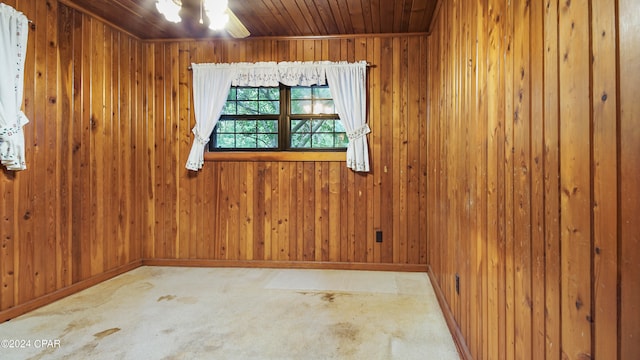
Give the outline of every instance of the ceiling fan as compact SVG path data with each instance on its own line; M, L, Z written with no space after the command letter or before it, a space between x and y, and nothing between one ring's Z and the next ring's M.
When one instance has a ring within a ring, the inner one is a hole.
M197 0L199 3L199 24L205 25L204 15L206 14L209 28L215 31L225 29L229 35L235 38L244 38L250 35L249 31L229 8L227 0ZM176 23L183 21L181 14L184 5L189 2L193 3L194 0L156 0L156 8L167 20Z

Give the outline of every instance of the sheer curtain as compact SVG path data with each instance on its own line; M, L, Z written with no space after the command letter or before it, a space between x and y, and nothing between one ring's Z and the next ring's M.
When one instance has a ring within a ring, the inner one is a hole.
M366 135L371 132L366 121L366 62L360 63L351 64L343 63L335 64L326 68L326 75L329 86L338 114L345 129L349 140L347 148L347 167L360 172L369 172L369 162L368 147Z
M204 161L204 147L208 143L210 135L214 128L221 114L231 86L231 83L235 75L235 67L228 64L192 64L193 78L194 109L196 124L192 131L194 135L194 140L186 166L187 169L197 171L202 168Z
M301 86L324 85L328 80L336 108L349 138L347 150L347 167L357 171L369 172L368 144L365 136L371 131L366 123L366 62L354 63L334 63L326 61L322 62L269 62L222 64L193 64L193 86L196 122L193 131L195 138L186 168L196 171L202 167L204 148L221 114L231 85L238 86L276 86L280 83L289 86Z
M0 82L0 162L9 170L26 170L25 155L25 147L23 126L29 122L21 108L23 93L23 80L24 66L28 36L28 19L20 12L7 5L0 3L0 68L3 72L3 78Z

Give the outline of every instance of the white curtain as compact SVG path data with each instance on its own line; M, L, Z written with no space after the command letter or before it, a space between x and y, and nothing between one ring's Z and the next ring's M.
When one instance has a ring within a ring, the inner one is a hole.
M326 61L322 62L273 62L218 64L192 64L196 126L193 130L195 138L186 168L196 171L202 167L204 147L220 116L231 86L276 86L280 83L289 86L301 86L324 85L329 80L330 88L338 113L350 139L347 149L347 167L357 171L369 172L369 163L366 136L370 131L366 123L366 62L354 63L334 63Z
M347 148L347 167L360 172L369 172L369 160L367 140L366 136L370 131L366 119L366 63L362 62L353 64L338 64L326 68L326 75L330 90L340 119L347 133L349 141Z
M235 76L232 82L232 86L267 87L272 87L277 86L281 83L288 86L303 86L322 85L326 84L325 68L330 62L259 62L257 63L238 63L230 64L235 70Z
M23 127L29 121L21 109L23 93L23 77L28 35L28 19L22 13L7 5L0 3L0 68L3 74L0 83L0 162L9 170L26 170L25 155L25 145Z
M325 75L326 67L332 64L329 62L282 62L278 64L279 81L287 86L301 86L324 85L326 84L326 77Z
M194 109L196 124L192 131L194 135L194 140L186 166L187 169L197 171L202 168L204 161L204 147L208 143L210 135L214 128L223 110L235 73L235 68L227 64L192 64L193 78Z

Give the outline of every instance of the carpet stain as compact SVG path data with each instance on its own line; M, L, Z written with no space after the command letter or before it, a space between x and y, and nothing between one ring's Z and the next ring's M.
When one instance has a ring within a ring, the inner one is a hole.
M101 339L112 334L117 332L121 330L120 328L111 328L97 333L92 336L96 337L97 339Z
M336 295L333 293L324 293L322 297L322 300L329 302L334 302L335 298Z
M164 300L169 301L170 301L176 298L176 296L174 295L164 295L166 296L162 296L157 299L157 302L160 302Z
M358 339L359 331L357 327L350 323L344 322L339 323L335 324L331 327L331 332L337 337L343 340L346 340L352 342L356 341Z
M396 329L396 330L392 332L392 336L397 339L402 340L406 339L406 335L404 331L400 329Z
M340 322L334 324L329 327L329 331L336 340L337 347L336 348L339 358L354 358L362 344L362 340L360 334L360 329L354 324L347 322Z
M333 303L339 295L340 296L348 296L349 294L342 293L328 292L310 292L298 291L297 293L302 295L306 295L319 296L321 300L326 302Z
M136 290L146 291L151 289L155 287L154 286L152 283L148 282L140 282L138 283L134 283L136 284L135 287Z
M98 321L99 320L90 319L86 317L85 317L74 320L67 324L66 328L62 331L61 337L62 337L74 331L82 330L83 329L93 325L97 323Z

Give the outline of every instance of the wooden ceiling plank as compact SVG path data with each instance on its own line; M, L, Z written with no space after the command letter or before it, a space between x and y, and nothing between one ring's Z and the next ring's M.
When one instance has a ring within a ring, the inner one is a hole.
M430 0L413 0L411 5L411 9L409 14L408 25L408 31L413 32L427 32L426 26L423 21L423 16L426 11L428 3L433 2Z
M404 5L405 1L411 1L409 0L395 0L394 4L394 8L393 15L394 13L393 22L393 28L391 32L392 32L396 33L401 31L404 13Z
M275 15L263 1L257 1L249 4L238 1L233 1L228 4L229 9L234 13L251 34L258 34L267 33L270 31L269 26L265 21Z
M404 3L404 7L402 11L403 15L401 24L400 31L408 31L409 25L410 16L411 16L412 5L416 0L405 0Z
M347 31L346 22L343 16L339 5L338 4L338 0L328 0L328 3L330 7L333 18L338 28L338 33L341 34L348 34L349 32Z
M306 23L295 20L297 15L298 19L302 17L294 2L293 10L291 5L285 6L281 0L272 0L281 13L286 16L288 24L286 28L281 29L282 34L286 36L289 35L301 35L305 31L306 27ZM298 10L297 14L294 10ZM290 4L291 0L287 3Z
M372 33L380 33L382 32L381 13L381 9L380 0L372 0L370 8L371 8L371 15L372 29Z
M348 13L353 25L353 33L358 34L362 34L366 33L365 22L363 16L363 11L362 4L360 0L347 0L346 3L348 9Z
M319 14L316 16L313 15L308 7L307 8L306 0L296 0L297 5L299 10L307 24L307 26L310 30L306 35L317 35L315 34L323 35L327 35L326 28L323 33L323 29L320 28L316 22L316 18L319 18Z
M363 19L364 25L364 29L363 33L374 33L374 25L373 27L371 12L372 14L371 5L371 1L369 0L361 0L360 3L361 8L361 12Z
M230 8L250 31L252 37L273 36L313 36L428 32L438 0L315 0L230 0ZM155 0L59 0L60 3L97 18L140 39L151 40L212 38L229 36L222 32L215 32L198 23L199 11L198 0L183 0L183 21L178 24L168 22L155 8Z
M425 9L422 14L422 28L424 32L429 33L431 25L439 0L429 0Z
M395 4L398 0L394 1L384 0L380 2L380 24L381 30L380 28L380 33L387 33L394 32L394 18Z
M267 24L264 25L266 30L264 33L271 35L279 35L279 29L288 28L291 24L274 4L272 0L262 0L263 4L268 11L267 13L274 19L276 19L278 26L277 28L271 27ZM276 31L276 33L273 32Z
M324 34L333 34L340 33L337 23L333 15L331 7L328 0L317 0L312 3L317 13L319 14L319 18L324 28L325 32Z
M350 15L349 13L349 9L346 1L344 0L337 0L338 5L344 21L346 33L348 34L352 34L355 32L353 24L353 20Z

